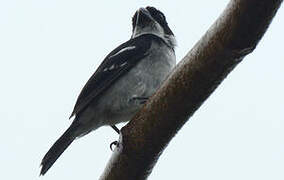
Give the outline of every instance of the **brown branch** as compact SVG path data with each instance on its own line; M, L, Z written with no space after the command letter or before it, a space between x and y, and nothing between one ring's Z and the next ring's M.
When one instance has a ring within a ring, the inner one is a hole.
M232 0L223 13L203 37L185 57L178 65L172 74L158 91L132 120L122 129L120 137L119 146L115 151L101 178L103 180L138 180L147 178L160 155L171 139L184 124L210 95L228 74L245 56L253 51L268 27L282 1L283 0Z

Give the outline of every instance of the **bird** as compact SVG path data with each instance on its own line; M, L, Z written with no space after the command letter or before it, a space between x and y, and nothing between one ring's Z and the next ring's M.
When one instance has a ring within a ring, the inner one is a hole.
M156 91L165 80L176 65L176 58L175 53L176 41L175 36L167 23L165 15L159 10L154 7L148 6L147 7L138 9L132 18L132 34L129 40L120 45L108 54L84 86L78 97L72 112L70 118L75 117L69 127L57 141L52 146L45 155L41 162L41 166L40 175L44 175L51 167L59 157L75 139L81 137L102 126L111 126L118 134L120 131L116 126L117 123L126 122L130 120Z

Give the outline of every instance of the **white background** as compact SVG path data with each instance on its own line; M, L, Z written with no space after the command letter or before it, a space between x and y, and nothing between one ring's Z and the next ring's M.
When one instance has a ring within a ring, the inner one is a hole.
M167 17L170 26L177 37L178 45L176 52L179 61L201 37L221 13L229 0L210 1L206 0L192 1L155 1L147 2L128 0L120 1L68 0L0 0L0 116L1 120L0 133L0 179L39 179L39 166L41 159L50 147L71 123L68 119L80 90L107 54L118 45L130 38L131 32L131 17L138 8L153 5L163 11ZM283 113L284 107L284 57L283 53L284 11L281 7L269 29L253 53L247 56L176 135L160 158L149 179L184 179L205 180L209 179L228 180L266 180L284 180L284 117ZM108 145L119 137L110 127L103 127L74 142L64 153L45 176L40 178L44 180L79 179L97 179L102 173L111 155Z

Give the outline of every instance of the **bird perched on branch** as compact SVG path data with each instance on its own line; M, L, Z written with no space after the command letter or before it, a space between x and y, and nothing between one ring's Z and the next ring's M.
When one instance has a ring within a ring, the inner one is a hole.
M99 127L107 125L112 127L115 131L119 133L119 129L114 125L118 123L129 121L148 99L159 87L176 64L174 48L176 43L174 35L169 27L164 14L160 11L153 7L147 7L137 10L132 19L132 35L129 41L122 44L108 54L96 71L88 81L82 90L78 98L73 111L70 117L76 116L71 125L57 141L53 145L45 155L41 163L41 170L40 174L44 175L69 145L78 137L85 135Z

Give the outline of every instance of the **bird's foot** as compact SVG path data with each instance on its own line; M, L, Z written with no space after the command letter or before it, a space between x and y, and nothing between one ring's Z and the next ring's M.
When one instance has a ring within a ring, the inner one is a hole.
M114 144L117 148L119 145L118 141L115 141L111 143L110 146L111 151L113 151L112 145L113 146Z
M149 98L150 97L134 97L130 100L135 101L136 101L140 104L145 104Z
M112 128L119 134L120 134L120 130L114 125L111 125Z

